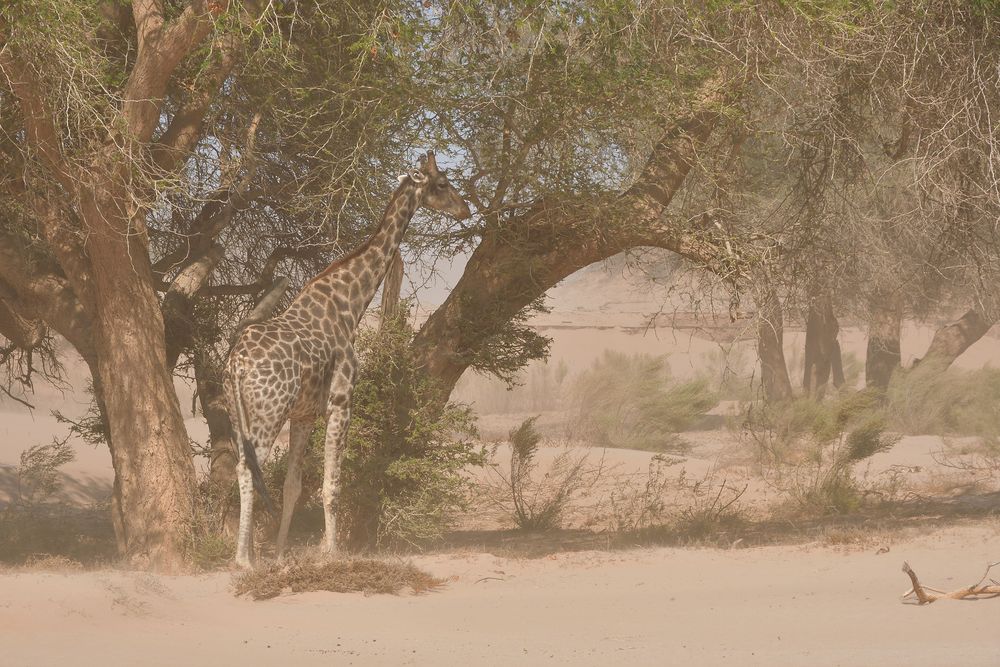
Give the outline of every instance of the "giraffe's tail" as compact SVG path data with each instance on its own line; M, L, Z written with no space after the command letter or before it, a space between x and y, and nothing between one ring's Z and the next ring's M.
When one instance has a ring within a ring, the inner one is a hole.
M256 452L256 447L247 434L248 430L240 386L240 378L235 378L232 384L235 392L234 400L236 412L237 424L234 424L237 437L241 444L245 464L250 470L254 488L260 496L265 509L269 514L274 515L276 511L266 485Z
M276 510L267 488L259 462L256 453L256 449L252 441L247 438L242 438L242 446L247 467L250 469L254 488L260 496L265 509L269 514L274 515Z

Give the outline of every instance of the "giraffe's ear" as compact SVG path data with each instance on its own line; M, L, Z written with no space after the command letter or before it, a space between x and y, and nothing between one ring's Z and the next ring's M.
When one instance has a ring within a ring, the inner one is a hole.
M438 172L438 168L436 162L436 158L434 152L429 150L427 151L425 160L423 166L428 173L433 174Z

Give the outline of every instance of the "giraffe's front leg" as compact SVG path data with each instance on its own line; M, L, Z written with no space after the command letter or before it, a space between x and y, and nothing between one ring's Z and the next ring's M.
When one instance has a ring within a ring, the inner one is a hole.
M346 404L341 406L334 406L327 423L324 457L323 502L325 525L323 551L329 554L335 554L337 550L336 541L336 515L340 490L341 465L350 419L349 395Z
M334 375L330 390L324 452L323 502L325 525L325 530L322 548L328 554L336 554L337 547L336 515L340 490L341 465L351 418L351 404L356 365L353 350L348 350L347 358Z

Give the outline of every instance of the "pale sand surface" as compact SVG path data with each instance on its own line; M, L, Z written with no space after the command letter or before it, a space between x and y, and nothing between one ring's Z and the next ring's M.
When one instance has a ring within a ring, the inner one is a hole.
M365 596L357 594L310 593L257 602L231 596L229 574L170 577L111 571L76 574L23 573L0 576L0 626L3 630L2 664L12 666L79 665L468 665L555 664L588 665L995 665L1000 664L1000 600L973 602L942 601L922 608L899 602L907 582L899 567L906 558L926 583L951 590L979 580L985 564L1000 555L1000 525L993 520L898 539L884 555L872 548L843 550L815 545L766 547L737 550L655 548L620 552L579 552L532 560L506 559L483 554L448 554L417 557L416 564L450 581L440 590L421 596Z

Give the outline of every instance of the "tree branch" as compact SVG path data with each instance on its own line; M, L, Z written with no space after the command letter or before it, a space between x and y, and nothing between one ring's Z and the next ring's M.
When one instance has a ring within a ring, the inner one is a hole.
M13 302L9 294L3 299L12 304L23 317L42 320L67 339L83 357L93 356L92 322L67 280L53 272L48 273L29 263L30 252L17 238L0 232L0 277L16 295Z
M228 0L193 0L170 25L165 23L161 5L157 0L137 0L133 4L133 14L138 38L138 54L124 91L124 115L133 138L142 143L149 141L157 125L165 91L170 78L178 65L194 48L206 38L213 28L213 16L228 9Z
M203 77L203 81L199 88L193 92L172 118L166 130L156 141L152 149L152 159L157 168L169 172L174 170L180 162L186 158L194 148L201 136L204 118L224 81L232 71L239 59L237 47L239 43L234 35L224 35L217 40L215 47L218 52L217 61ZM258 113L251 127L251 135L255 134L259 117Z
M705 83L691 113L666 127L635 184L609 203L595 201L562 202L544 198L523 211L502 219L503 224L489 231L472 254L463 275L442 306L429 317L413 342L425 370L448 391L498 329L557 283L582 268L635 246L649 245L667 248L700 264L712 267L726 251L706 238L678 225L664 224L664 212L694 164L698 152L722 117L722 108L739 87L715 77Z

